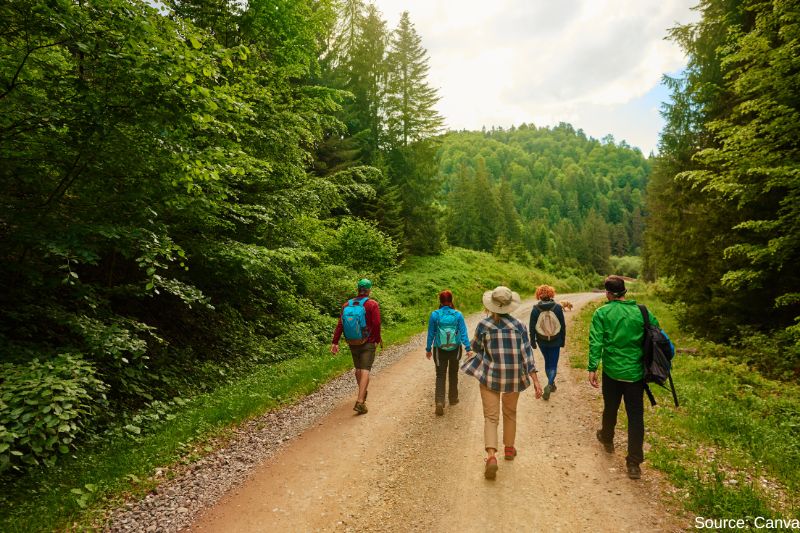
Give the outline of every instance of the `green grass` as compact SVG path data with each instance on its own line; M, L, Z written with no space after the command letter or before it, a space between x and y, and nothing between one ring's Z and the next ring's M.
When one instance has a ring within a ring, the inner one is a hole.
M431 257L410 257L397 275L387 283L385 289L399 300L407 317L405 322L386 330L384 338L392 342L402 341L426 328L430 312L438 306L438 293L446 288L454 292L454 305L465 314L483 309L481 298L484 292L499 285L505 285L520 294L522 298L532 297L537 286L544 284L552 285L560 292L576 291L589 289L589 283L576 277L560 280L556 276L518 264L502 262L492 255L464 249L454 248L439 256Z
M703 517L769 517L800 518L800 387L794 384L769 380L743 365L735 362L730 348L696 340L681 331L669 306L649 294L631 294L637 301L647 305L678 348L696 348L697 355L676 354L673 374L681 405L680 409L673 409L669 392L654 388L660 405L652 410L647 403L646 415L647 441L653 446L646 456L650 465L663 471L679 491L679 499L687 511ZM585 369L590 316L599 303L584 308L573 332L573 366Z
M54 468L32 472L6 485L0 496L0 531L5 533L86 528L102 521L105 512L127 497L144 495L159 482L153 475L157 467L172 473L170 466L193 461L222 444L233 426L255 416L295 401L351 367L350 357L330 357L324 345L314 353L307 353L288 361L261 367L246 377L190 399L171 421L148 427L135 439L120 435L110 435L98 443L81 447L73 457L61 462ZM400 270L381 290L402 304L403 322L384 328L384 339L387 346L405 341L411 336L425 330L429 312L438 306L437 293L446 288L454 292L456 305L466 313L481 309L481 295L486 290L503 283L527 298L542 282L554 285L559 291L580 290L587 285L576 277L563 282L550 275L519 265L503 263L490 255L454 248L441 256L429 258L410 258Z

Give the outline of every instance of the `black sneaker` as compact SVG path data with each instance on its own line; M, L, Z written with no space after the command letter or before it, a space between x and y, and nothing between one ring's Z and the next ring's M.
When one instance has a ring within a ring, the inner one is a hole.
M442 416L444 413L444 407L443 403L436 403L435 414L438 416Z
M557 391L557 387L555 383L552 383L551 386L551 392L555 392Z
M596 434L597 440L601 442L606 452L610 454L614 453L615 450L613 441L608 441L604 440L602 434L602 430L597 430Z
M636 480L641 478L641 470L639 465L634 463L627 463L627 474L630 479Z

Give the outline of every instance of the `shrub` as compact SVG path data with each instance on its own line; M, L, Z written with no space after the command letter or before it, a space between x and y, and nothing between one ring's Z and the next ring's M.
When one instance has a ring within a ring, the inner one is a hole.
M635 256L611 256L609 259L611 272L618 275L634 278L638 278L642 270L642 261L641 257Z
M371 274L380 275L397 267L398 253L397 247L390 237L381 232L373 223L355 218L346 218L341 224L336 233L334 241L327 250L332 263L349 267L362 275Z
M0 384L0 472L10 468L20 470L21 465L29 466L44 463L49 466L54 464L59 454L68 453L78 435L85 430L100 405L105 402L106 385L96 377L94 367L79 355L63 354L42 363L37 358L25 365L7 364L0 365L2 377Z
M770 378L789 381L796 380L800 373L800 351L790 333L785 330L778 330L769 334L758 332L746 327L742 327L734 344L738 358L759 369L762 374Z

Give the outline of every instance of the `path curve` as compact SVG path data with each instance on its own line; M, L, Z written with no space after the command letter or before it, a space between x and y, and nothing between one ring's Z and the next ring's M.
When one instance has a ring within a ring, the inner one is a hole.
M563 350L559 365L559 389L548 402L535 399L532 390L522 394L518 408L517 459L512 462L501 461L496 481L483 479L482 409L476 380L460 374L460 404L447 408L443 417L433 415L434 367L418 347L397 362L374 376L370 385L369 414L355 417L351 398L341 401L330 413L254 470L248 479L199 516L188 532L330 531L593 531L597 532L672 531L681 530L667 511L658 504L659 478L645 464L643 480L631 481L625 475L624 452L607 456L594 438L601 404L599 393L584 383L585 373L569 368L569 353ZM572 302L576 309L567 315L569 329L572 318L585 303L601 296L592 292L558 296ZM526 323L533 301L527 300L515 314ZM468 316L468 327L471 332L482 314ZM623 435L617 437L617 448L624 451ZM543 367L541 355L537 350L537 365Z

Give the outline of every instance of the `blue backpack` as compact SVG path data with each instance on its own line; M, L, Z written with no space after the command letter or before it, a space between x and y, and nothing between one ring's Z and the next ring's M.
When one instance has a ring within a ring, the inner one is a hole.
M368 335L366 320L366 314L364 306L364 302L368 300L368 297L350 299L342 312L342 321L344 337L349 345L360 345L366 343Z
M453 350L459 347L458 330L459 316L457 312L447 307L442 307L439 313L437 328L436 334L439 348L445 350Z

